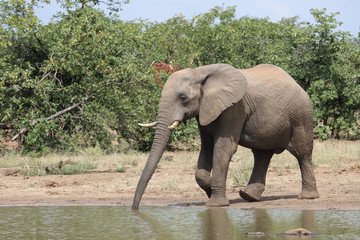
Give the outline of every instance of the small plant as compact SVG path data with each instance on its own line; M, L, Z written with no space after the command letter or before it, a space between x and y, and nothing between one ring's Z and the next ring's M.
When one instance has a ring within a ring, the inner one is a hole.
M37 165L32 167L26 166L21 170L20 169L20 174L24 176L42 176L46 175L46 172L43 166L39 165Z
M126 172L126 168L123 164L123 166L115 169L115 172L120 173L125 173Z
M97 168L97 164L89 162L79 162L81 163L77 163L69 164L65 165L60 168L54 168L48 171L47 174L64 175L69 175L85 173L89 172L89 170L92 170Z
M20 172L21 175L28 176L32 176L57 175L61 175L59 174L67 175L85 173L87 173L89 170L96 169L98 164L90 162L76 162L69 160L61 161L57 163L47 164L39 159L35 160L25 162L25 166L23 168Z

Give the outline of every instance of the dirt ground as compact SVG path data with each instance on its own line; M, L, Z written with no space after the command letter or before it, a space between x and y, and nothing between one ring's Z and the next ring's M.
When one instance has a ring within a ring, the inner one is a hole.
M145 162L143 159L137 166L127 166L124 173L107 172L99 168L90 173L74 175L57 175L35 176L31 177L19 175L6 176L7 169L0 169L0 205L99 205L110 205L131 206L134 193ZM232 178L228 176L227 189L227 195L230 200L230 207L243 208L272 208L295 209L329 209L360 210L360 166L339 169L335 170L330 167L318 166L315 171L320 198L312 200L298 200L297 196L301 188L301 178L299 169L279 169L269 168L268 172L266 189L261 202L247 202L238 195L239 186L234 186ZM190 207L205 207L206 195L197 185L194 178L194 167L196 163L196 155L189 155L191 159L182 164L175 161L164 161L157 170L150 181L142 200L141 205L156 205ZM230 168L236 163L230 163ZM175 157L170 155L169 159Z

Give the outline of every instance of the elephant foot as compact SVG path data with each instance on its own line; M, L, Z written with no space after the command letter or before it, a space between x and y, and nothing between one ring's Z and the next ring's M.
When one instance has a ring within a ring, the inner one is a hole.
M258 183L253 183L248 185L244 188L240 189L240 191L239 193L242 198L248 201L252 202L256 202L260 201L261 197L262 194L265 188L264 184Z
M206 206L209 207L218 207L229 206L230 204L229 200L225 197L217 197L211 196L211 198L207 201Z
M302 192L298 195L298 199L312 199L319 198L319 194L317 190L316 189L314 190L302 190Z

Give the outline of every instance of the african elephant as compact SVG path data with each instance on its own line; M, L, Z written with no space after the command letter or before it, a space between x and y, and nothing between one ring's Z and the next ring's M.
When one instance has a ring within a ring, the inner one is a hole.
M312 105L306 93L289 74L280 68L269 64L262 64L249 69L238 69L226 64L213 64L190 69L184 69L171 74L162 91L157 122L145 126L157 126L149 157L137 186L133 202L132 209L137 210L146 187L157 166L170 138L172 130L180 123L195 117L198 123L201 139L201 148L195 173L195 178L198 184L206 193L209 198L206 205L210 207L226 206L230 204L226 196L226 181L229 163L237 149L238 145L252 149L255 161L251 177L247 186L240 190L240 196L249 201L259 201L264 190L267 168L274 153L279 154L286 149L297 158L300 167L302 179L302 190L298 197L300 199L311 199L319 197L312 165L313 131Z

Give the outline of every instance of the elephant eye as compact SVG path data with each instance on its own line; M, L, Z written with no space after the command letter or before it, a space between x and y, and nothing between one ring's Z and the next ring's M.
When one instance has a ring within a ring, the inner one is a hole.
M180 99L183 103L187 98L186 96L182 94L181 96L180 94Z

